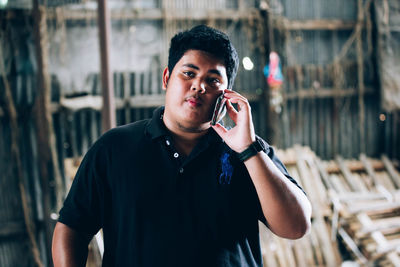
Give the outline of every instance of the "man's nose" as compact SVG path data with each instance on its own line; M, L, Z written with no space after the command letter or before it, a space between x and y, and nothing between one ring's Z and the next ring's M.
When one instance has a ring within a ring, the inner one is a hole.
M200 93L205 93L206 91L206 87L204 82L200 80L196 80L198 81L194 81L192 85L191 90L196 91L198 91Z

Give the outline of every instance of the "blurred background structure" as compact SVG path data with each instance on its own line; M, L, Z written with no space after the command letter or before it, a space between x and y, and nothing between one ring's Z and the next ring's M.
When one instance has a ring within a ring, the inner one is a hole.
M64 197L81 157L102 133L102 117L104 73L108 73L115 100L109 108L116 118L116 126L151 117L153 111L164 102L161 80L162 70L167 64L169 40L177 32L199 24L206 24L224 31L231 37L240 57L239 72L233 89L245 95L251 103L256 132L276 147L289 150L297 144L310 147L313 152L289 153L282 153L283 160L297 167L299 179L303 179L307 171L301 162L301 155L312 155L308 159L309 172L319 177L327 199L316 194L314 198L327 204L321 210L332 209L329 213L318 212L314 220L337 230L339 243L322 233L309 241L311 259L304 266L337 266L343 259L353 259L359 263L376 262L396 264L400 243L392 243L375 254L361 248L357 253L358 240L348 237L356 243L343 242L345 228L334 227L332 206L334 197L330 191L378 192L385 201L395 202L400 185L398 172L400 156L400 3L396 0L185 0L107 0L109 20L100 18L96 0L0 0L0 255L0 266L51 266L51 235ZM301 266L300 254L288 242L287 246L266 247L274 256L264 258L270 266ZM272 51L279 54L283 81L278 87L268 84L263 72ZM105 48L100 43L99 32L104 29L100 20L110 24L108 72L101 72ZM352 186L352 173L363 173L369 179ZM333 174L345 178L347 185L342 187L337 180L332 186L327 177ZM363 167L346 167L344 159L359 159ZM293 249L295 264L277 252ZM391 180L383 183L373 172L384 172ZM399 238L400 224L393 219L397 231L391 230ZM327 163L334 159L337 165L318 163L320 158ZM315 248L323 245L326 250L319 253ZM391 207L396 217L400 207ZM92 262L100 256L94 252ZM329 258L330 248L336 255ZM263 241L273 244L273 239Z

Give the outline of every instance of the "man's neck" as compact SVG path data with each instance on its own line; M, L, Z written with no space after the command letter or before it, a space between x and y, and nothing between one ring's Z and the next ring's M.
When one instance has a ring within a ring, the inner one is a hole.
M209 130L210 127L207 127L206 124L199 127L193 128L186 127L181 124L172 122L164 116L163 121L167 129L171 132L174 145L178 152L182 153L186 156L188 156L197 144L201 137L205 135Z

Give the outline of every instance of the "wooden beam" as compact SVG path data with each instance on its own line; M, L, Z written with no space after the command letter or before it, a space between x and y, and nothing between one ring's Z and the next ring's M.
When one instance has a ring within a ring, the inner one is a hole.
M386 155L382 155L382 157L381 158L387 171L388 172L391 179L393 183L396 187L398 189L400 189L400 175L396 171L393 165Z
M360 191L360 189L357 183L355 182L351 172L343 158L341 156L337 156L336 159L342 174L347 183L353 191Z
M349 168L351 172L357 172L364 171L366 172L365 166L359 161L347 161L348 168ZM334 173L339 173L340 171L340 169L336 162L329 162L327 166L326 165L326 170L329 174ZM385 170L384 169L385 167L382 161L372 160L371 163L372 166L375 171Z
M347 97L356 96L360 93L357 89L353 88L342 89L328 88L322 88L318 89L307 89L309 90L300 89L293 92L283 92L282 96L284 100L299 99L317 98L320 99L324 98L343 97ZM365 88L364 94L370 94L374 92L373 88Z
M367 265L368 261L366 258L359 249L357 245L354 241L341 226L338 231L338 233L341 237L350 250L351 250L359 261L361 263L364 265Z
M57 112L61 109L66 109L70 111L75 112L84 109L91 109L99 111L102 109L102 96L97 96L90 95L86 96L82 96L73 98L61 98L59 103L53 102L51 104L51 109L53 113ZM165 97L164 93L159 95L142 95L134 96L122 99L122 98L114 98L116 109L126 108L127 104L131 108L139 108L158 107L164 105L165 101ZM251 102L258 101L261 96L255 93L245 93L241 95L243 95Z
M255 8L247 8L242 10L233 9L215 10L207 10L189 9L175 10L172 14L168 14L168 19L181 20L190 20L194 21L211 19L218 20L238 20L252 18L259 18L259 10ZM164 11L161 9L141 9L129 8L122 10L111 10L110 16L112 20L164 20L166 16ZM95 20L97 17L96 10L79 9L79 10L63 9L63 18L66 20ZM49 10L48 19L53 20L57 18L56 10Z
M363 50L362 29L364 21L364 11L363 0L358 0L357 3L358 7L358 11L356 29L357 34L356 43L357 72L358 90L359 90L358 97L358 105L359 111L358 109L359 125L359 147L361 153L366 153L365 134L366 131L365 126L365 105L364 96L365 92L364 75L364 63L365 65L364 59Z
M278 29L297 30L353 30L356 25L356 21L351 20L351 21L340 20L336 19L326 19L304 20L289 20L285 18L277 18L273 20L273 26Z
M0 224L0 238L7 237L20 234L26 233L26 229L24 221L20 221L18 222L4 222Z
M378 231L371 232L371 236L378 245L378 250L382 250L386 249L389 245L388 241L382 233ZM363 226L365 228L373 228L374 224L372 220L365 214L358 214L357 217L360 222ZM400 257L397 253L396 251L390 251L386 257L390 260L394 267L395 266L400 266Z
M52 189L49 187L52 176L56 184L56 204L57 208L61 208L63 194L61 176L57 158L57 154L55 150L55 136L53 130L52 116L50 108L50 79L48 67L48 42L46 16L46 7L40 4L38 0L33 0L34 34L35 47L37 66L37 93L33 109L34 115L34 121L36 128L36 135L38 151L41 193L41 203L36 203L43 205L43 210L44 230L46 242L46 256L45 263L51 262L51 243L53 231L53 223L50 216L52 207Z
M100 50L101 68L101 82L103 99L102 116L102 131L105 132L110 129L115 127L116 125L115 103L114 98L113 80L113 76L110 67L110 41L111 27L110 16L107 4L107 0L98 0L98 17Z

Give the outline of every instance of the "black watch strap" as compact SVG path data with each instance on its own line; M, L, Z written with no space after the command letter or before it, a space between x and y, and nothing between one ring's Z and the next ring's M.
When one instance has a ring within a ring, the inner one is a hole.
M237 154L238 158L241 162L243 162L250 158L254 156L259 152L265 149L265 148L264 144L262 140L258 138L256 138L256 141L252 143L249 147L242 152Z

